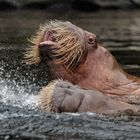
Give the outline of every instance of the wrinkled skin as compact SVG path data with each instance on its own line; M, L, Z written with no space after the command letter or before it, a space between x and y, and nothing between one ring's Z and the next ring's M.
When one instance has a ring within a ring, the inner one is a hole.
M78 86L72 84L66 81L58 81L60 82L56 84L53 94L52 98L53 102L53 112L60 112L58 113L65 112L92 112L99 113L110 114L115 113L119 111L122 111L130 109L132 110L136 110L137 109L133 106L123 102L114 100L100 92L95 90L86 90L82 89ZM47 90L46 93L47 95Z
M97 40L95 35L91 33L81 29L81 32L84 32L85 36L83 39L86 43L86 47L87 49L86 51L75 68L71 70L67 69L66 65L62 64L55 64L53 60L56 58L51 57L51 53L49 52L53 51L54 46L56 46L57 47L51 36L46 32L44 36L44 41L40 42L39 49L40 47L40 56L42 59L42 61L47 60L50 70L53 76L53 79L62 78L71 82L71 83L79 85L80 87L85 89L84 93L90 94L91 98L85 98L86 102L91 101L91 99L99 99L100 103L102 103L102 100L100 101L100 97L98 97L98 94L93 93L93 95L91 95L89 90L96 90L101 92L105 95L101 97L103 100L103 98L107 101L108 97L105 96L107 96L116 100L117 101L122 101L128 103L135 104L139 104L140 90L140 80L138 77L132 76L123 71L123 70L109 51L102 46L97 43ZM79 94L79 90L77 88L77 93L73 94L74 93L72 90L72 95L75 98L69 98L69 100L74 100L72 99L77 98L77 94ZM89 103L90 108L91 110L89 111L92 111L92 106L96 105L94 104L95 105ZM123 105L121 106L125 108L125 104L121 104ZM79 30L79 27L74 26L74 28L78 28ZM116 102L116 108L118 103L120 102Z

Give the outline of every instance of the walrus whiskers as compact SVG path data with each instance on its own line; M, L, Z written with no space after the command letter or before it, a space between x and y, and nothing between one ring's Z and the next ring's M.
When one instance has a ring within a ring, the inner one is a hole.
M42 26L40 26L40 28L36 36L33 37L30 42L34 45L31 45L29 49L26 50L25 57L24 57L26 62L30 64L36 64L40 62L41 60L39 52L39 44L42 42L46 32L51 30L54 31L52 35L55 39L55 43L57 44L55 51L53 51L52 56L57 58L54 60L55 64L63 64L67 66L67 68L72 69L75 67L81 58L83 54L83 53L86 49L85 42L83 41L84 35L82 32L82 30L80 28L76 29L73 27L76 25L73 25L68 22L54 21L50 21L49 23Z
M32 45L29 45L29 48L27 48L24 54L24 59L27 64L38 64L40 61L40 56L39 47L38 47L41 41L43 41L44 34L44 30L42 24L39 28L39 29L34 37L33 35L31 39L28 39L29 41Z
M55 80L51 82L46 86L47 87L42 88L41 92L39 94L39 100L38 105L48 112L52 112L53 110L54 103L53 102L53 93L55 92L55 88L56 84L60 81L59 80Z

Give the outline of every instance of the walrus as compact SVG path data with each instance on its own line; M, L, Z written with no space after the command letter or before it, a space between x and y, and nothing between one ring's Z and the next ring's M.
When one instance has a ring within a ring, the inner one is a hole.
M124 71L113 56L108 50L98 43L96 35L85 30L69 22L57 21L51 21L40 27L39 31L38 31L36 36L31 40L32 45L28 48L25 54L25 61L30 64L37 64L42 62L46 63L49 67L50 72L53 79L60 79L67 80L73 84L81 87L85 92L89 90L94 90L98 91L103 94L104 94L104 98L107 96L117 101L132 104L139 104L140 90L140 78L129 74Z
M66 112L73 112L71 113L80 112L90 112L106 114L115 114L115 113L127 110L131 110L136 111L137 109L133 106L123 102L114 100L100 92L95 90L86 90L82 89L78 86L71 83L67 81L59 80L55 80L53 81L52 81L40 91L39 96L38 104L41 108L42 109L48 112L59 112L57 113Z

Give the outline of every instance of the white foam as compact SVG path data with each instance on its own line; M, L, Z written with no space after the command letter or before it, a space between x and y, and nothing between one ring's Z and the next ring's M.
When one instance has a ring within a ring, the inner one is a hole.
M12 69L6 73L5 72L5 68L9 66L9 64L4 62L5 61L1 61L0 74L0 103L2 103L8 105L16 106L20 107L24 107L35 108L37 105L37 95L35 95L37 91L34 91L34 93L31 93L32 89L32 87L35 87L35 85L31 85L27 79L21 75L16 70ZM18 79L18 80L16 79L17 77ZM18 67L17 68L18 70ZM11 77L12 76L14 77Z
M27 93L27 91L25 87L20 86L16 85L15 87L15 84L11 85L6 84L6 82L2 81L4 82L0 84L0 99L1 97L0 102L1 102L7 105L9 105L21 107L27 106L31 108L32 108L36 107L37 103L37 97L38 99L37 95Z

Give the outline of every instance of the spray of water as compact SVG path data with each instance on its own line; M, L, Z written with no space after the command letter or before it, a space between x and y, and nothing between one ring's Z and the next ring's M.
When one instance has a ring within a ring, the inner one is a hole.
M0 102L5 104L8 105L16 106L21 107L25 107L29 106L27 107L32 108L36 107L37 103L37 95L27 93L26 88L18 85L13 81L13 84L11 85L9 85L7 81L3 80L3 82L1 79L0 90Z
M31 109L32 109L37 107L37 100L38 98L35 92L38 92L36 91L35 91L31 93L33 85L28 84L28 80L25 78L26 79L18 78L21 80L17 82L13 77L13 80L10 76L10 72L6 74L7 75L3 77L3 74L5 70L3 67L5 64L3 63L0 68L0 103L3 104L7 105L16 106L22 108L27 107ZM18 73L17 76L19 76Z

